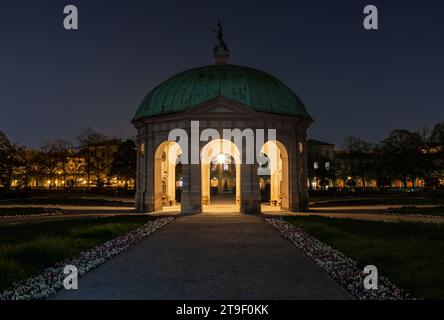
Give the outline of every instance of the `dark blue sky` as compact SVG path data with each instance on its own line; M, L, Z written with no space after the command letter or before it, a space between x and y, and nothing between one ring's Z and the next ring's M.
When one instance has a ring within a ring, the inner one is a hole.
M226 41L231 50L231 63L259 68L278 77L298 94L315 120L309 132L310 137L341 145L346 134L355 135L373 142L381 141L392 129L401 128L415 130L444 120L444 3L440 1L363 1L357 0L341 1L321 0L305 1L262 1L220 0L190 1L44 0L2 0L0 5L0 128L14 141L36 148L46 140L57 138L73 139L84 127L89 126L111 135L126 137L134 134L130 121L145 94L163 80L184 69L213 63L212 49L216 42L213 30L218 19L224 23ZM380 12L380 31L366 31L362 27L363 9L366 4L376 4ZM63 7L69 4L77 4L80 14L80 30L71 32L63 30Z

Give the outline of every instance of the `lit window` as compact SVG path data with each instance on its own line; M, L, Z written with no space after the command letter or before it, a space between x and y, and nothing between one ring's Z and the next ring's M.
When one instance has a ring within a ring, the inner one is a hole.
M317 180L315 177L312 181L312 189L317 189Z

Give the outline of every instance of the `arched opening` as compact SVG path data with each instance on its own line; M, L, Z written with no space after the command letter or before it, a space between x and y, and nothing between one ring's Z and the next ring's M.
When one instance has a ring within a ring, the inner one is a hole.
M284 145L278 141L274 140L266 142L262 147L261 152L267 161L263 163L259 171L260 177L260 184L262 199L263 202L267 202L272 207L277 207L283 210L289 210L289 183L288 160L288 153Z
M179 157L182 152L180 146L176 142L170 141L163 141L158 147L155 154L154 163L154 210L157 211L163 210L164 207L175 208L180 201L181 189L182 185L181 166L179 162Z
M227 154L223 154L213 157L209 165L209 170L210 188L209 199L205 198L207 203L203 204L236 204L236 191L237 187L236 180L237 175L236 174L237 168L233 157Z
M202 204L208 206L214 204L240 205L240 172L241 168L240 153L236 145L231 141L223 139L214 139L206 144L201 150Z

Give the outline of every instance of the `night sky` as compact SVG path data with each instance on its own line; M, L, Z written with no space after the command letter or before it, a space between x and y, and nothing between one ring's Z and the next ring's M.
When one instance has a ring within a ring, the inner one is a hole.
M392 129L403 128L415 130L444 120L444 1L362 1L358 0L324 1L242 1L238 0L200 1L136 1L2 0L0 6L0 127L14 142L38 148L44 141L59 138L74 139L82 129L88 126L107 134L122 138L131 137L135 133L130 122L141 100L156 85L182 70L213 63L212 50L217 41L213 32L218 19L223 20L225 39L231 51L231 63L257 68L278 77L300 96L315 121L309 131L309 137L341 145L346 135L358 136L373 142L381 141ZM362 25L363 9L366 4L378 5L380 13L380 31L365 31ZM63 27L63 7L69 4L77 5L79 10L79 31L66 31Z

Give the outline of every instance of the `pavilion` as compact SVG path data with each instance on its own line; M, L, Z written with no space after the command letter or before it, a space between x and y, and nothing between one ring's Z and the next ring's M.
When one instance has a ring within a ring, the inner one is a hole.
M219 24L218 36L219 42L214 49L215 65L194 68L176 74L149 92L139 107L133 121L137 134L138 155L137 160L136 210L140 212L153 212L180 202L181 214L201 213L204 205L210 205L220 193L231 193L241 213L261 213L261 201L288 211L306 211L308 207L307 176L307 130L312 121L299 97L280 80L260 70L228 63L230 52L223 39L222 28ZM240 133L253 132L255 142L249 141L244 134L240 140L246 142L242 148L232 139L226 139L223 133L228 129L238 129ZM266 161L247 161L249 150ZM170 136L173 130L184 132L179 140ZM258 133L265 133L262 143L258 143ZM195 132L193 126L198 122L199 132ZM270 129L275 129L275 135L269 135ZM221 138L215 138L217 132Z

